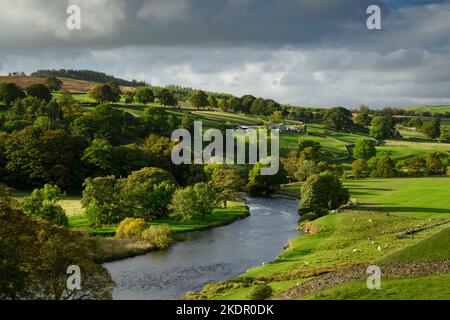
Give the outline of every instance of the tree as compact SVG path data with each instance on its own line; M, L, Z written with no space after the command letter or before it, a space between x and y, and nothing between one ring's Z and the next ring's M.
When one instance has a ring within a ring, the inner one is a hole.
M158 95L158 99L163 105L164 106L176 106L178 103L177 99L171 91L167 89L162 89Z
M154 94L152 89L148 87L141 87L137 88L135 97L136 101L145 105L149 103L154 102Z
M198 200L197 195L192 186L187 186L189 187L177 189L174 194L171 201L170 208L172 211L172 216L184 222L190 221L196 217L197 213L196 208L196 204Z
M371 122L370 115L370 109L366 106L362 105L359 109L357 114L355 118L355 124L363 128L368 128Z
M183 112L182 118L181 122L180 127L189 131L192 132L194 127L194 121L195 121L191 114L188 112Z
M378 177L386 178L395 177L397 176L396 166L394 161L387 155L386 155L379 159L375 173L375 176Z
M324 173L310 176L301 188L300 203L299 212L304 213L313 212L319 214L324 214L329 210L333 210L338 208L342 205L347 203L349 199L349 193L347 189L345 189L339 179L334 175L325 171Z
M211 214L217 201L215 192L205 183L198 183L193 186L189 186L183 189L176 190L172 198L170 206L173 216L185 222L190 221L196 218L204 218L208 215Z
M202 182L194 185L193 189L196 195L197 202L195 204L196 211L200 214L203 219L207 216L211 214L217 202L217 196L213 188L212 188L207 184Z
M450 142L450 128L446 127L442 128L441 131L440 140L446 142Z
M311 147L312 148L317 152L319 152L321 148L321 147L320 143L313 140L310 140L301 138L299 141L298 146L299 144L299 150L300 152L307 148Z
M418 129L422 129L421 128L423 124L422 120L418 117L414 117L416 118L412 118L408 121L407 126L410 127L414 127Z
M10 108L15 101L19 99L25 98L25 94L19 86L13 83L0 83L0 101L3 101L6 105L7 108Z
M30 126L20 131L15 131L9 135L4 146L5 156L8 162L6 168L11 179L17 183L22 183L29 186L37 186L46 183L59 186L64 189L73 189L78 188L84 178L82 173L83 169L81 158L86 145L85 141L82 138L73 136L69 133L63 130L47 130L41 127Z
M161 107L152 106L144 109L143 117L142 117L145 127L152 132L160 134L171 134L168 131L167 120L168 122L168 114L165 109Z
M286 171L289 179L291 179L291 180L295 178L295 174L298 168L299 164L299 152L295 150L291 150L287 156L280 159Z
M136 216L147 218L156 217L161 218L167 215L168 206L175 190L176 183L174 178L171 173L159 168L148 167L131 173L125 181L123 187L122 192L123 196L128 198L130 203L132 206Z
M369 176L370 175L370 171L366 160L364 159L358 159L352 163L352 174L357 178L365 178Z
M109 81L107 84L115 94L119 95L119 98L121 94L122 96L122 91L119 85L116 81L112 80L113 81Z
M129 105L133 103L135 98L134 94L131 92L126 92L124 95L124 101L126 105Z
M269 121L272 123L283 123L283 116L281 111L276 111L270 116Z
M324 117L324 124L327 129L342 131L350 130L353 126L352 113L348 110L342 107L336 107L327 111Z
M27 87L26 90L28 96L35 97L44 100L48 102L52 99L51 91L43 84L34 84Z
M426 160L423 158L418 156L414 156L414 157L407 161L407 167L409 171L410 174L414 176L423 176L426 172Z
M31 216L36 217L41 217L45 219L54 224L63 226L68 227L68 219L63 208L57 203L64 198L64 194L58 186L46 184L42 189L35 189L32 193L30 197L26 198L22 204L23 211Z
M261 175L261 169L266 165L259 162L255 164L249 173L249 180L247 184L247 190L250 195L269 195L276 191L282 183L287 182L287 173L281 165L277 174L273 175Z
M294 175L297 180L300 181L305 181L311 176L315 174L318 174L323 171L321 169L315 161L308 160L304 160L306 161L299 162L298 167Z
M437 153L432 153L427 156L426 161L426 170L427 174L432 175L440 175L445 174L446 170L446 167L440 159Z
M227 112L229 108L229 104L228 104L227 100L223 99L221 99L218 104L218 108L225 112Z
M111 299L114 282L106 268L94 261L94 240L86 240L81 234L53 225L42 219L35 219L17 210L8 210L0 214L0 299L27 300L78 300L87 299L91 300L104 299ZM81 290L69 290L67 286L67 267L76 264L82 271L82 283Z
M108 85L106 84L102 84L104 85L98 85L92 88L87 94L90 98L94 99L97 103L103 103L112 102L114 103L119 101L120 100L120 96L121 95L116 92L114 92L112 88Z
M213 96L211 95L208 97L208 101L210 108L215 109L217 109L218 108L218 104L217 99Z
M421 127L421 131L430 138L433 139L435 139L439 137L441 133L440 120L440 118L435 118L431 121L426 123Z
M128 199L122 192L125 179L118 179L113 176L106 176L108 177L87 178L83 184L84 190L83 190L81 203L86 210L86 214L89 220L91 225L95 226L108 225L118 223L124 219L124 218L133 216L133 208Z
M229 110L232 110L234 112L239 112L240 108L241 109L240 105L240 101L239 99L235 97L231 97L228 101Z
M207 107L209 104L208 100L208 96L202 91L195 91L191 94L190 99L189 99L193 107L197 108L198 109Z
M50 91L60 91L64 82L55 77L50 77L46 79L45 84L47 86Z
M82 158L83 161L94 168L95 172L95 176L115 175L119 175L121 173L119 160L115 151L115 149L108 140L102 139L95 139L89 147L85 149L84 154Z
M357 141L353 150L353 157L356 159L362 159L367 160L371 158L372 157L376 156L377 151L375 147L375 141L373 140L365 139L361 139Z
M239 193L244 187L244 181L242 177L237 170L229 167L222 168L217 168L212 172L211 178L209 182L209 186L216 192L218 201L223 202L225 209L227 206L227 202L235 200L239 197Z
M250 113L251 108L253 103L256 98L254 96L250 95L243 95L240 100L240 104L244 113Z
M376 117L374 117L371 122L370 136L371 136L377 139L383 139L390 138L393 134L393 127L392 118L388 117L380 116Z

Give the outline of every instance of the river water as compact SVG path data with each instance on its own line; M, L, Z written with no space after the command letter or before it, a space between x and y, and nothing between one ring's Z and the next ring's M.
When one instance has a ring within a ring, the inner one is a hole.
M283 199L247 198L247 204L250 209L251 216L247 218L219 228L185 234L186 241L178 242L166 251L157 251L141 256L104 264L111 274L116 284L113 294L114 299L124 300L137 299L149 300L176 299L191 291L198 291L206 284L219 281L231 279L251 268L272 261L283 249L288 240L299 234L296 230L298 218L297 210L299 201Z

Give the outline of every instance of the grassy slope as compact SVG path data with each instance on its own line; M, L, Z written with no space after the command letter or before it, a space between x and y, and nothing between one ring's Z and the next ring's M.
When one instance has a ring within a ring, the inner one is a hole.
M410 277L386 279L382 279L382 286L381 290L368 290L365 281L357 281L338 286L320 291L305 298L308 299L450 299L450 287L448 284L450 280L450 274L421 277ZM377 263L406 262L424 261L446 259L450 259L450 228L448 227L429 237L403 249L386 256L378 260Z
M450 106L444 105L441 105L437 106L423 106L405 107L401 108L403 109L411 111L431 112L432 113L441 113L450 112Z
M359 209L363 210L386 211L415 217L438 218L450 218L450 177L427 177L423 178L387 179L351 180L345 182L345 186L350 189L351 196L356 198L359 203Z
M305 299L328 300L446 300L450 299L450 274L437 275L422 277L400 278L382 279L381 290L369 290L365 281L357 281L324 290L305 298Z
M439 232L426 239L421 241L416 244L399 251L387 256L380 260L381 263L398 262L405 262L424 261L433 260L446 259L450 258L450 228L447 228Z
M294 238L284 252L272 263L250 269L238 278L250 278L267 280L277 293L304 281L305 275L359 263L386 262L395 258L400 262L402 256L420 257L426 248L436 246L438 242L442 248L422 256L436 258L450 253L448 238L448 234L441 230L448 230L448 224L423 230L406 239L396 239L398 234L414 228L428 226L445 218L450 219L450 187L450 178L434 178L357 180L348 182L351 191L356 198L364 203L358 211L329 215L316 220L314 224L321 226L322 232ZM242 286L206 296L213 299L246 299L251 287ZM390 215L371 213L380 208L392 210Z

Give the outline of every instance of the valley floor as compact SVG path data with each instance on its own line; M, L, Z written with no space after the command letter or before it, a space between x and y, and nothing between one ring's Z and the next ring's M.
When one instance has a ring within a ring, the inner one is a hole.
M312 223L320 228L319 232L292 239L282 254L269 264L253 268L231 281L207 285L201 293L187 295L187 299L247 299L252 288L262 281L271 286L274 291L273 299L287 298L292 299L314 298L335 299L419 299L423 297L441 299L450 299L448 284L450 269L450 176L429 178L350 180L345 183L359 204L353 209L322 217ZM367 289L365 269L372 264L380 266L382 274L382 289L374 291ZM295 192L299 190L291 184L288 189Z

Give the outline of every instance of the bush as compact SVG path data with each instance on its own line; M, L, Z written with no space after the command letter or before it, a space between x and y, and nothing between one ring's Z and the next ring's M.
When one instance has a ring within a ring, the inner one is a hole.
M248 296L249 299L252 300L264 300L268 298L272 295L273 291L273 290L269 285L265 284L259 284L252 289Z
M357 178L365 178L369 176L370 174L370 172L368 164L366 160L364 159L358 159L352 163L352 174Z
M36 189L32 192L31 196L25 199L22 204L22 208L25 213L32 216L36 217L40 217L45 219L54 224L67 227L69 225L67 217L64 210L57 202L65 196L58 186L46 184L43 189Z
M166 224L158 225L151 226L143 231L141 235L143 239L151 243L152 245L161 250L167 248L172 242L171 234L171 230L170 226Z
M144 219L138 218L126 218L118 225L115 238L120 239L140 239L144 230L145 230L145 223Z

